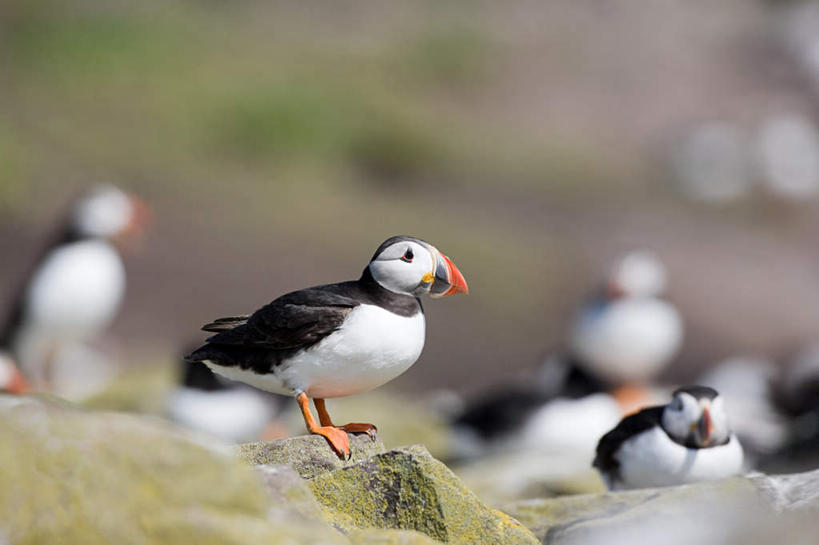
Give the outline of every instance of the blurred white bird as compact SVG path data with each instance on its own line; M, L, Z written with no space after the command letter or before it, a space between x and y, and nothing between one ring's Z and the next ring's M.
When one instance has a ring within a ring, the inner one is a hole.
M666 271L661 261L653 254L645 251L634 251L621 258L611 270L604 289L580 309L573 324L571 339L571 352L586 373L612 386L636 385L640 389L651 383L677 354L681 346L684 332L681 317L673 305L661 298L666 286ZM622 397L636 395L628 390L622 390Z
M125 290L125 271L117 246L142 234L149 218L148 208L141 200L109 185L96 187L77 202L55 240L48 245L20 290L0 334L0 346L10 352L20 364L20 368L36 388L54 389L60 394L60 385L52 383L57 376L70 378L72 393L79 397L89 389L93 389L105 366L95 365L90 373L82 373L74 364L95 360L84 343L98 336L111 322L119 309ZM71 369L54 369L63 365Z
M203 364L183 361L182 374L180 384L169 394L166 404L166 413L168 418L188 428L214 436L230 442L247 442L287 435L282 425L280 434L275 433L276 424L274 420L281 412L284 405L278 401L284 399L251 387L219 377Z

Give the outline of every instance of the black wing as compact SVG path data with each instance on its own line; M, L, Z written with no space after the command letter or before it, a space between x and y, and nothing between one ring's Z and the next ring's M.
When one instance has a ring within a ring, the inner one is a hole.
M351 310L360 303L356 300L328 291L320 287L293 292L280 297L248 317L223 318L206 325L203 329L218 332L207 340L207 344L191 353L186 359L193 361L209 360L218 365L252 370L258 373L266 373L285 359L299 351L310 347L337 330Z
M646 408L623 419L615 428L604 435L598 443L593 466L605 473L611 473L616 475L619 468L619 463L614 456L624 442L634 436L660 424L664 407L660 406Z

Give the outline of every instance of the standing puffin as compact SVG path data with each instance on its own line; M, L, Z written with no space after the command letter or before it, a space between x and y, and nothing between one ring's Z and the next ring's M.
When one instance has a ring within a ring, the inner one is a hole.
M96 187L77 202L54 242L47 246L21 289L0 332L0 347L9 351L19 363L22 371L40 388L50 383L54 368L66 354L103 331L116 315L123 297L125 286L125 271L116 245L142 234L149 216L148 208L141 200L109 185Z
M741 473L743 468L743 449L729 427L722 400L717 391L706 386L687 386L674 391L669 405L649 407L623 419L617 426L600 439L593 464L610 490L668 486L727 477Z
M219 319L204 326L202 330L217 333L186 358L194 362L203 362L216 373L270 392L295 396L309 432L324 436L338 455L347 457L350 452L348 432L374 435L376 428L372 424L353 423L338 427L333 425L325 406L324 398L341 397L366 392L395 378L409 368L421 354L425 337L425 319L419 296L441 297L468 291L465 279L451 260L427 242L409 236L395 236L381 244L358 280L313 287L283 295L250 315ZM320 420L318 425L309 410L309 398L313 398Z
M673 305L661 298L666 285L665 267L657 257L647 251L634 251L621 258L612 269L603 290L579 310L573 325L571 337L571 353L576 363L589 375L611 386L620 388L614 395L625 405L631 397L636 409L648 395L642 389L660 373L679 350L683 337L683 325L679 314Z

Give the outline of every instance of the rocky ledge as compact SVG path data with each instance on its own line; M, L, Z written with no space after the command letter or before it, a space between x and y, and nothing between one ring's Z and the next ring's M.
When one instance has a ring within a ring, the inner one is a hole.
M420 545L438 543L467 544L535 544L539 542L530 531L505 514L485 506L456 476L419 446L385 450L382 444L365 436L352 439L353 458L339 461L321 437L300 437L269 443L244 444L237 449L191 434L152 417L82 410L50 398L0 397L0 539L0 543L54 543L235 544Z

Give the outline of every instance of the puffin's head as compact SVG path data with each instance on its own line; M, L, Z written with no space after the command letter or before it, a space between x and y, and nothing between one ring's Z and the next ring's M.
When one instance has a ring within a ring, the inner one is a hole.
M676 390L673 394L672 401L664 408L662 418L662 426L671 438L682 445L700 448L721 445L727 442L730 436L730 430L722 399L716 390L703 386L687 386Z
M370 273L377 283L389 291L401 294L417 296L428 294L433 297L441 297L459 293L469 293L465 279L451 260L427 242L408 236L396 236L387 240L377 249L368 266Z
M660 295L666 287L666 270L663 264L657 256L650 252L641 250L628 253L616 262L609 274L606 286L606 293L610 298L627 297L655 297Z
M27 390L27 385L19 370L10 356L4 353L0 352L0 393L21 394Z
M108 239L112 241L118 241L126 239L139 238L144 232L150 220L150 210L144 202L136 196L127 194L121 190L111 185L101 185L94 188L78 201L74 209L72 219L75 230L80 234L84 236Z

